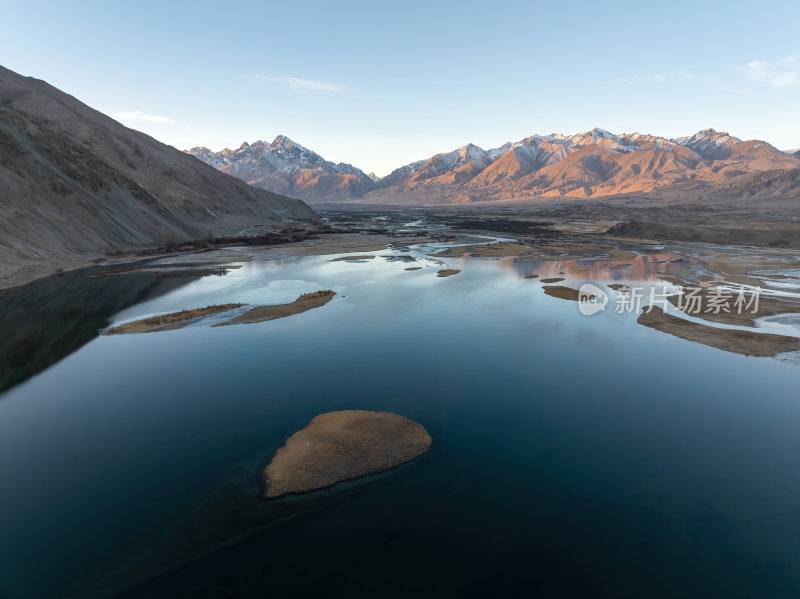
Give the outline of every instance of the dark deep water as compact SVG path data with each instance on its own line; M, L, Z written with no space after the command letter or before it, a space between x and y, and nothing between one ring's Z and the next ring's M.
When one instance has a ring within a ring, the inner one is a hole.
M114 320L228 301L283 303L306 291L331 288L340 294L324 308L268 323L96 338L45 371L0 396L0 597L147 597L382 596L699 597L795 597L800 595L800 367L776 360L743 357L684 341L635 324L635 315L580 316L576 303L545 296L540 282L519 277L531 265L502 260L443 261L464 271L442 280L431 263L415 273L383 258L363 263L331 262L322 257L247 263L241 270L192 282L119 313ZM258 469L283 440L320 412L349 408L394 411L425 425L436 447L421 460L384 475L297 500L268 502L258 499ZM551 263L540 272L569 268ZM183 559L183 566L154 572Z

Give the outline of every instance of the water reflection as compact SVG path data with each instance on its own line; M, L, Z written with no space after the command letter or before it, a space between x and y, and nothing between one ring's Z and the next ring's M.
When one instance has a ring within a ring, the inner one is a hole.
M86 597L110 597L95 585L108 581L123 588L178 561L181 565L134 588L124 597L326 596L358 568L353 596L459 596L594 596L598 587L625 596L703 597L797 597L800 586L798 443L795 366L722 352L639 326L634 315L605 313L583 318L575 304L544 295L540 284L519 278L523 272L591 278L652 280L676 254L654 254L626 260L578 260L543 263L425 257L432 247L407 249L422 268L412 272L389 251L363 263L329 262L330 256L251 262L221 278L207 277L116 314L115 321L194 306L228 302L283 303L308 290L335 289L338 297L321 309L267 323L216 328L200 326L154 334L96 338L67 360L7 394L0 404L0 478L11 491L0 496L0 597L48 598L87 589ZM393 411L425 425L435 440L435 452L416 465L347 492L290 504L266 504L252 488L269 454L318 413L342 409ZM38 296L39 311L51 300L64 321L70 307L89 306L98 319L139 294L150 297L160 292L152 280L134 275L73 282ZM464 269L457 277L437 278L439 267ZM93 336L102 324L84 324ZM197 553L230 542L211 554Z
M677 262L686 262L693 265L699 263L697 259L670 252L638 255L630 259L620 260L596 259L576 259L557 261L516 261L512 258L504 258L501 263L507 268L513 268L522 276L535 274L541 277L563 276L583 280L656 282L662 274L666 273L668 266Z
M119 311L142 301L162 295L187 283L195 277L177 279L157 277L151 273L135 273L119 276L92 278L86 276L108 270L99 267L47 278L28 285L3 292L0 296L0 393L28 379L77 350L97 336L99 330L108 324L111 316Z

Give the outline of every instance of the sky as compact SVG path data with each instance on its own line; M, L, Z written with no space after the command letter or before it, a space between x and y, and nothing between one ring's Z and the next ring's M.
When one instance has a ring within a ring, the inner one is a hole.
M201 145L216 150L283 134L335 162L347 162L380 176L410 162L472 143L488 149L535 134L576 133L598 127L617 133L638 131L668 137L687 135L709 127L746 139L763 139L781 149L800 147L800 5L799 1L673 0L668 2L560 1L358 2L306 1L216 2L172 0L56 1L0 0L4 24L0 45L0 64L21 74L40 78L121 122L182 150Z

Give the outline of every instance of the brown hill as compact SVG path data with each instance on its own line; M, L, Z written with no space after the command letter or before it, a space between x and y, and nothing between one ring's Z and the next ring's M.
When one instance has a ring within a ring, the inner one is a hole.
M73 266L111 251L163 245L171 241L193 240L208 234L230 234L252 224L272 224L294 219L316 219L316 214L302 202L254 188L140 132L128 128L40 80L24 77L0 66L0 266L0 287L19 283L56 268Z
M364 201L438 204L475 201L529 199L540 197L603 197L685 188L687 184L719 183L747 174L800 167L800 160L761 141L743 141L724 133L707 130L689 137L672 140L641 134L614 135L598 129L573 136L537 136L487 152L493 159L490 164L460 182L446 173L419 183L414 174L415 163L397 170L391 177L391 186L379 180L378 188L365 196ZM737 192L738 188L717 186L712 193ZM749 188L768 179L756 179L747 184Z
M334 199L342 199L361 196L367 191L366 186L362 180L352 174L332 174L315 172L310 170L303 170L290 177L279 175L265 176L246 181L255 187L295 197L311 199L321 198ZM224 167L221 172L228 172Z

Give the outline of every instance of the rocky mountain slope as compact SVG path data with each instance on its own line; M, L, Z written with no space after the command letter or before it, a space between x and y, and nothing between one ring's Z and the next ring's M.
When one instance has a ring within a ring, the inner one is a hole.
M800 168L765 171L741 175L718 181L699 181L678 184L656 190L650 196L676 201L683 200L720 202L731 201L745 202L752 207L764 201L768 201L774 205L777 200L786 200L788 206L795 205L800 198Z
M600 129L574 135L536 135L486 151L472 144L400 167L381 179L370 177L351 165L335 165L281 136L268 146L262 142L216 153L200 148L189 150L192 154L224 171L267 189L295 194L313 201L352 200L373 203L417 203L440 204L488 200L522 200L537 197L587 198L651 192L694 183L719 183L752 173L800 167L800 156L782 152L763 141L744 141L727 134L708 129L686 137L672 139L637 133L616 135ZM301 150L292 152L282 149L286 143Z
M437 157L402 167L377 183L377 189L367 194L364 199L370 201L449 203L485 200L510 200L537 197L604 197L622 194L643 193L688 182L718 182L749 173L800 167L800 160L760 141L746 141L709 129L688 137L673 139L635 133L615 135L599 128L585 133L569 136L557 134L542 136L537 135L484 152L478 148L473 153L483 158L432 176L420 177L426 163L437 162Z
M342 163L336 164L325 160L318 155L280 134L272 143L257 141L252 144L245 142L236 150L225 149L216 153L204 147L196 147L186 151L204 162L222 171L245 181L255 187L304 199L342 199L360 196L375 188L375 179L354 166Z
M0 66L0 287L20 283L57 268L80 264L111 251L154 246L195 239L209 234L232 234L252 224L277 224L290 220L316 219L316 214L303 202L254 188L144 134L128 128L40 80L24 77Z

